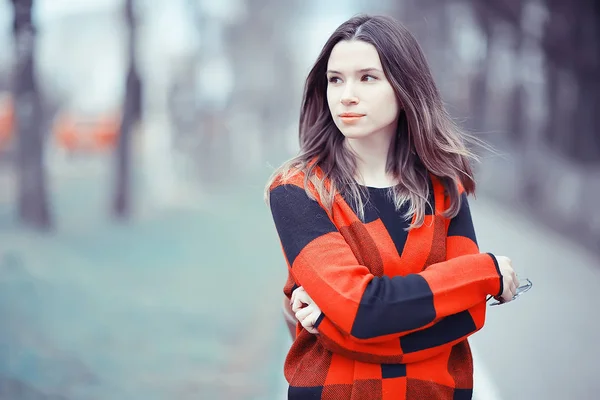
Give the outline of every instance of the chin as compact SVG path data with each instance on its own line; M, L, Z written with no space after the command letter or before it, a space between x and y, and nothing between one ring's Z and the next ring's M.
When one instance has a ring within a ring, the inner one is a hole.
M364 126L361 130L361 128L356 126L352 126L340 125L336 124L336 126L343 136L347 138L357 138L366 136L368 134L364 128Z
M363 130L346 129L342 130L339 130L346 139L358 139L365 138L369 136L370 136L370 132L366 132Z

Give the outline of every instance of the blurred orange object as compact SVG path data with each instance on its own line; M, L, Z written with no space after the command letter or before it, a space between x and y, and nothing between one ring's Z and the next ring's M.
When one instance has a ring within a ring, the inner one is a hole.
M0 149L7 147L12 138L14 133L15 123L15 115L14 102L11 94L7 92L0 92Z
M96 152L110 150L115 148L120 130L120 116L110 114L94 116L84 115L76 115L73 113L63 112L55 119L52 130L53 135L59 147L72 152L78 151L91 152Z

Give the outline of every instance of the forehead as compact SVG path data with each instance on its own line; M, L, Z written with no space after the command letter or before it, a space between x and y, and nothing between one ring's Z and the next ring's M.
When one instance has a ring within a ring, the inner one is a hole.
M341 71L355 71L366 68L377 68L382 69L382 67L378 52L372 44L362 41L356 40L348 41L344 40L337 43L333 48L329 58L327 68L332 70Z

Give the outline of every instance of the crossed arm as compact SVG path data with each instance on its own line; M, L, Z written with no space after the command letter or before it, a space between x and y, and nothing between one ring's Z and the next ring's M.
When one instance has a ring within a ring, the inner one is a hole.
M365 362L407 362L431 356L445 347L459 342L481 328L485 319L485 297L489 294L496 295L502 292L502 280L494 255L479 253L474 235L468 205L465 200L460 214L449 224L447 243L447 261L431 265L422 273L390 278L373 276L365 266L358 263L351 249L319 203L309 198L301 187L289 183L271 189L271 209L292 279L307 292L322 311L315 325L322 343L328 349Z

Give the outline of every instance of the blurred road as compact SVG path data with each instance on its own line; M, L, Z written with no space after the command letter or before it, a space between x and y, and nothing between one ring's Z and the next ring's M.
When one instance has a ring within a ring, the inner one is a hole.
M590 400L597 399L600 392L600 381L596 378L600 367L600 348L597 343L600 330L596 293L600 285L600 259L576 243L541 226L519 211L485 199L481 199L473 203L475 223L482 251L490 251L511 257L519 276L530 278L534 287L515 302L489 309L486 327L474 337L472 342L486 369L504 399L573 399Z
M263 177L246 180L225 194L203 197L192 207L181 207L175 211L148 208L130 225L116 225L106 220L108 174L94 178L55 180L54 208L60 220L57 234L46 237L25 232L13 225L6 202L0 212L0 316L4 322L0 331L0 400L51 399L228 399L281 399L285 394L281 367L288 338L279 311L285 268L268 211L262 200ZM568 240L547 232L518 212L483 198L473 202L474 216L482 249L510 256L521 276L530 277L535 287L516 302L489 310L487 326L473 339L477 361L479 399L490 399L495 390L502 399L591 399L600 389L595 373L599 370L600 348L595 344L599 325L592 295L600 283L599 261ZM139 195L141 210L146 200Z
M246 188L230 198L212 197L186 210L147 213L133 224L121 226L109 223L105 217L108 193L102 179L87 178L58 184L54 199L55 210L59 216L59 230L55 236L45 237L24 232L12 225L9 208L0 211L0 316L4 322L0 330L0 400L48 399L269 399L279 388L280 344L287 333L278 315L284 272L259 187Z

